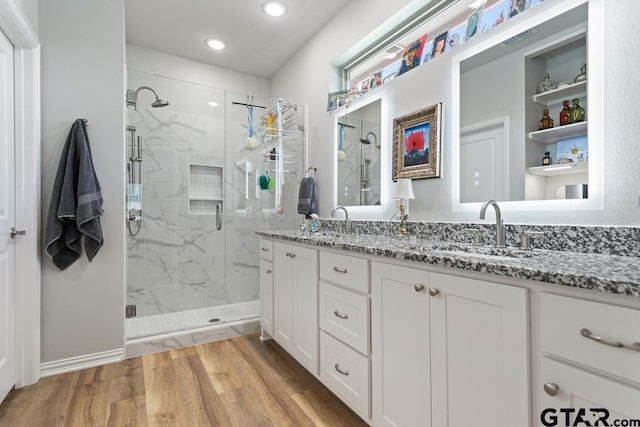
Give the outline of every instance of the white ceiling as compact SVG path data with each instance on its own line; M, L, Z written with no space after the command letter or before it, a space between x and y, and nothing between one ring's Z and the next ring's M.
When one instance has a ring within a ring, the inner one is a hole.
M125 0L126 43L178 56L200 62L269 79L315 34L350 0L280 0L288 9L287 14L278 18L269 17L261 10L265 0ZM227 42L227 49L220 51L214 51L205 45L206 38L218 38Z

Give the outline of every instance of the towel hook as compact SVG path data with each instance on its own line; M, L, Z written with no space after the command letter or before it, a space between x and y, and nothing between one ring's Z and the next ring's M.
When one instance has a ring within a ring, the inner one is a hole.
M311 166L313 167L309 167L305 173L305 176L309 176L309 172L312 171L312 173L316 173L314 172L317 171L317 166Z

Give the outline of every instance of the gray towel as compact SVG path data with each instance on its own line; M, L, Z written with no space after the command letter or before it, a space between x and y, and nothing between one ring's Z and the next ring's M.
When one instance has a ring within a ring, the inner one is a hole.
M84 246L88 260L92 261L103 243L103 239L100 221L100 217L103 212L101 190L97 177L94 170L85 121L78 118L73 124L65 142L55 179L47 219L45 238L45 250L56 267L63 271L80 257L81 251L81 240L84 240Z
M298 213L304 214L307 219L311 218L311 214L318 214L317 205L317 192L315 186L315 181L313 177L304 177L301 182L299 192L298 209Z

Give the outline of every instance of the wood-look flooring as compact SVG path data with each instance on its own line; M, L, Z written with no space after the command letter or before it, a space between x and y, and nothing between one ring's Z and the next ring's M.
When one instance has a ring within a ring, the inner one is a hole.
M0 426L52 427L57 426L83 427L88 426L183 426L188 427L207 426L367 426L363 421L279 346L273 341L261 342L256 334L222 341L128 359L118 363L45 378L34 385L11 391L0 407Z

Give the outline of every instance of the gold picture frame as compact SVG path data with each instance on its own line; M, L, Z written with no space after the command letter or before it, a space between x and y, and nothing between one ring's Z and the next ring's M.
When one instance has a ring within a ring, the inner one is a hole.
M394 180L407 178L412 179L433 178L440 177L440 133L440 122L442 111L442 102L394 119L393 124L393 155L392 178Z

